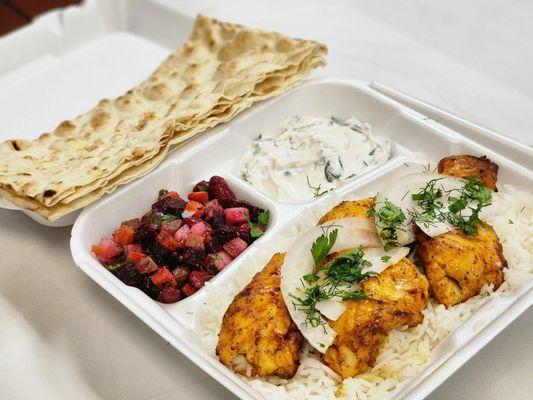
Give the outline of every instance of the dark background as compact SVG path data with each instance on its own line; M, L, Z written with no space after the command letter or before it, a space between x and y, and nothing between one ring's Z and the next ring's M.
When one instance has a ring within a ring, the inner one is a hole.
M79 0L0 0L0 35L2 35L30 23L34 17L42 13L56 8L63 7L81 2Z

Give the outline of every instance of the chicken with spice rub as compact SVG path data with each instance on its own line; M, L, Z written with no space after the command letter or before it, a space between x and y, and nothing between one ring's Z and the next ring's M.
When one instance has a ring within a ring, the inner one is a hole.
M448 307L465 301L478 294L484 285L492 285L495 290L503 283L503 270L507 265L499 239L493 228L481 221L476 223L476 234L467 234L461 229L439 235L433 238L427 235L419 229L415 230L416 238L418 242L416 250L417 259L423 265L430 284L432 295L441 303ZM496 186L498 166L485 157L476 157L468 155L444 157L438 164L438 172L447 175L463 178L472 178L479 181L492 190L497 190Z
M285 254L276 254L267 265L235 298L224 315L217 350L221 362L240 373L244 373L248 366L252 376L271 376L292 377L297 370L303 338L292 321L280 292L279 270ZM428 303L428 281L408 259L404 258L399 262L388 267L378 276L372 276L361 282L368 298L345 301L347 311L336 321L329 322L337 334L335 341L325 354L322 361L343 377L355 376L373 365L384 341L390 331L403 325L416 325L422 321L422 311ZM346 217L366 217L373 203L372 198L358 201L343 202L321 218L319 224ZM333 259L341 253L330 255Z

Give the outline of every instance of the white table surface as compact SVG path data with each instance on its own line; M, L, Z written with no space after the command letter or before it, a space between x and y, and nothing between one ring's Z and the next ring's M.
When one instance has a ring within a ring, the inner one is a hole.
M320 40L329 45L328 67L318 75L354 78L380 82L451 111L528 144L533 144L533 50L533 2L493 0L449 1L400 0L314 1L163 1L192 14L199 10L209 15L253 26L279 30L288 34ZM21 213L0 210L0 399L231 399L236 398L172 348L77 268L71 258L68 244L70 228L44 228ZM430 399L531 399L533 391L533 309L529 309L431 395Z

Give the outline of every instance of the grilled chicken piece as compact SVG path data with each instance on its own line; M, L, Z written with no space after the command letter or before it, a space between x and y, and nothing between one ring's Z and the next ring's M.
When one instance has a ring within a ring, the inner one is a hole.
M426 308L429 298L429 284L427 279L416 267L410 260L404 257L397 263L388 267L378 276L373 276L365 279L361 284L368 299L372 299L393 302L398 307L409 314L409 320L405 323L410 326L414 326L422 322L423 318L422 311Z
M433 296L441 303L449 307L467 300L478 294L485 284L493 284L496 289L503 283L503 270L507 265L499 239L493 228L488 225L477 224L478 235L473 236L467 235L460 230L450 232L431 238L418 228L416 232L417 246L417 257L425 267L425 271L428 278Z
M370 198L353 201L344 201L339 204L332 209L327 213L319 220L318 225L326 224L327 222L332 221L338 219L349 217L360 217L369 218L368 213L371 209L374 203L374 199Z
M423 317L422 312L426 307L429 299L428 290L429 285L425 276L419 272L415 265L405 257L397 263L388 267L378 276L369 277L361 283L367 298L362 300L355 300L343 302L347 307L346 311L335 321L329 321L330 325L337 334L333 344L329 347L323 357L323 361L333 370L344 378L353 377L363 372L373 365L387 336L391 331L404 325L414 326L422 321ZM323 224L335 219L346 217L367 217L369 211L373 204L372 198L358 201L343 202L326 214L318 223Z
M493 228L486 224L477 224L478 235L467 235L461 230L445 233L434 238L429 237L418 228L415 232L417 242L417 258L424 267L428 278L433 296L441 303L449 307L467 300L473 296L477 295L485 284L493 284L495 289L499 287L503 281L503 270L507 265L499 239ZM477 177L489 188L496 190L496 186L498 166L485 157L480 158L467 155L458 155L444 158L439 163L438 169L440 173L458 177Z
M285 254L276 254L270 261L235 298L224 315L217 350L221 362L238 372L243 374L248 366L253 376L271 376L292 377L297 370L303 338L291 319L280 292L280 268L283 262ZM347 309L339 319L329 323L337 333L335 341L323 357L324 362L343 377L355 376L374 364L382 344L390 331L403 325L415 325L422 320L422 310L426 307L428 299L428 284L426 279L409 260L405 258L396 264L390 266L378 276L368 278L361 283L367 293L368 299L345 302ZM320 219L319 224L345 217L366 217L373 204L372 198L358 201L342 202Z
M274 255L262 271L255 275L251 282L236 296L224 315L217 348L217 353L222 363L240 373L245 375L246 367L251 367L251 376L270 376L275 375L288 378L294 375L298 367L301 348L303 344L303 337L291 319L280 290L280 269L283 263L285 255L279 253Z
M469 155L456 155L442 158L438 164L438 172L442 174L463 178L476 178L486 186L492 190L497 192L496 182L497 180L498 166L490 161L487 157L477 157Z

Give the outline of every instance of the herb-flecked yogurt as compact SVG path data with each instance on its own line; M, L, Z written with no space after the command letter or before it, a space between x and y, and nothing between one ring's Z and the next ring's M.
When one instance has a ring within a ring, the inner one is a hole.
M389 141L379 139L372 135L370 124L351 117L345 120L332 117L301 117L295 116L285 122L280 133L274 132L260 135L251 142L240 161L240 172L243 179L262 192L277 200L287 202L297 202L319 197L325 193L342 185L347 181L363 174L385 163L391 156L391 145Z

